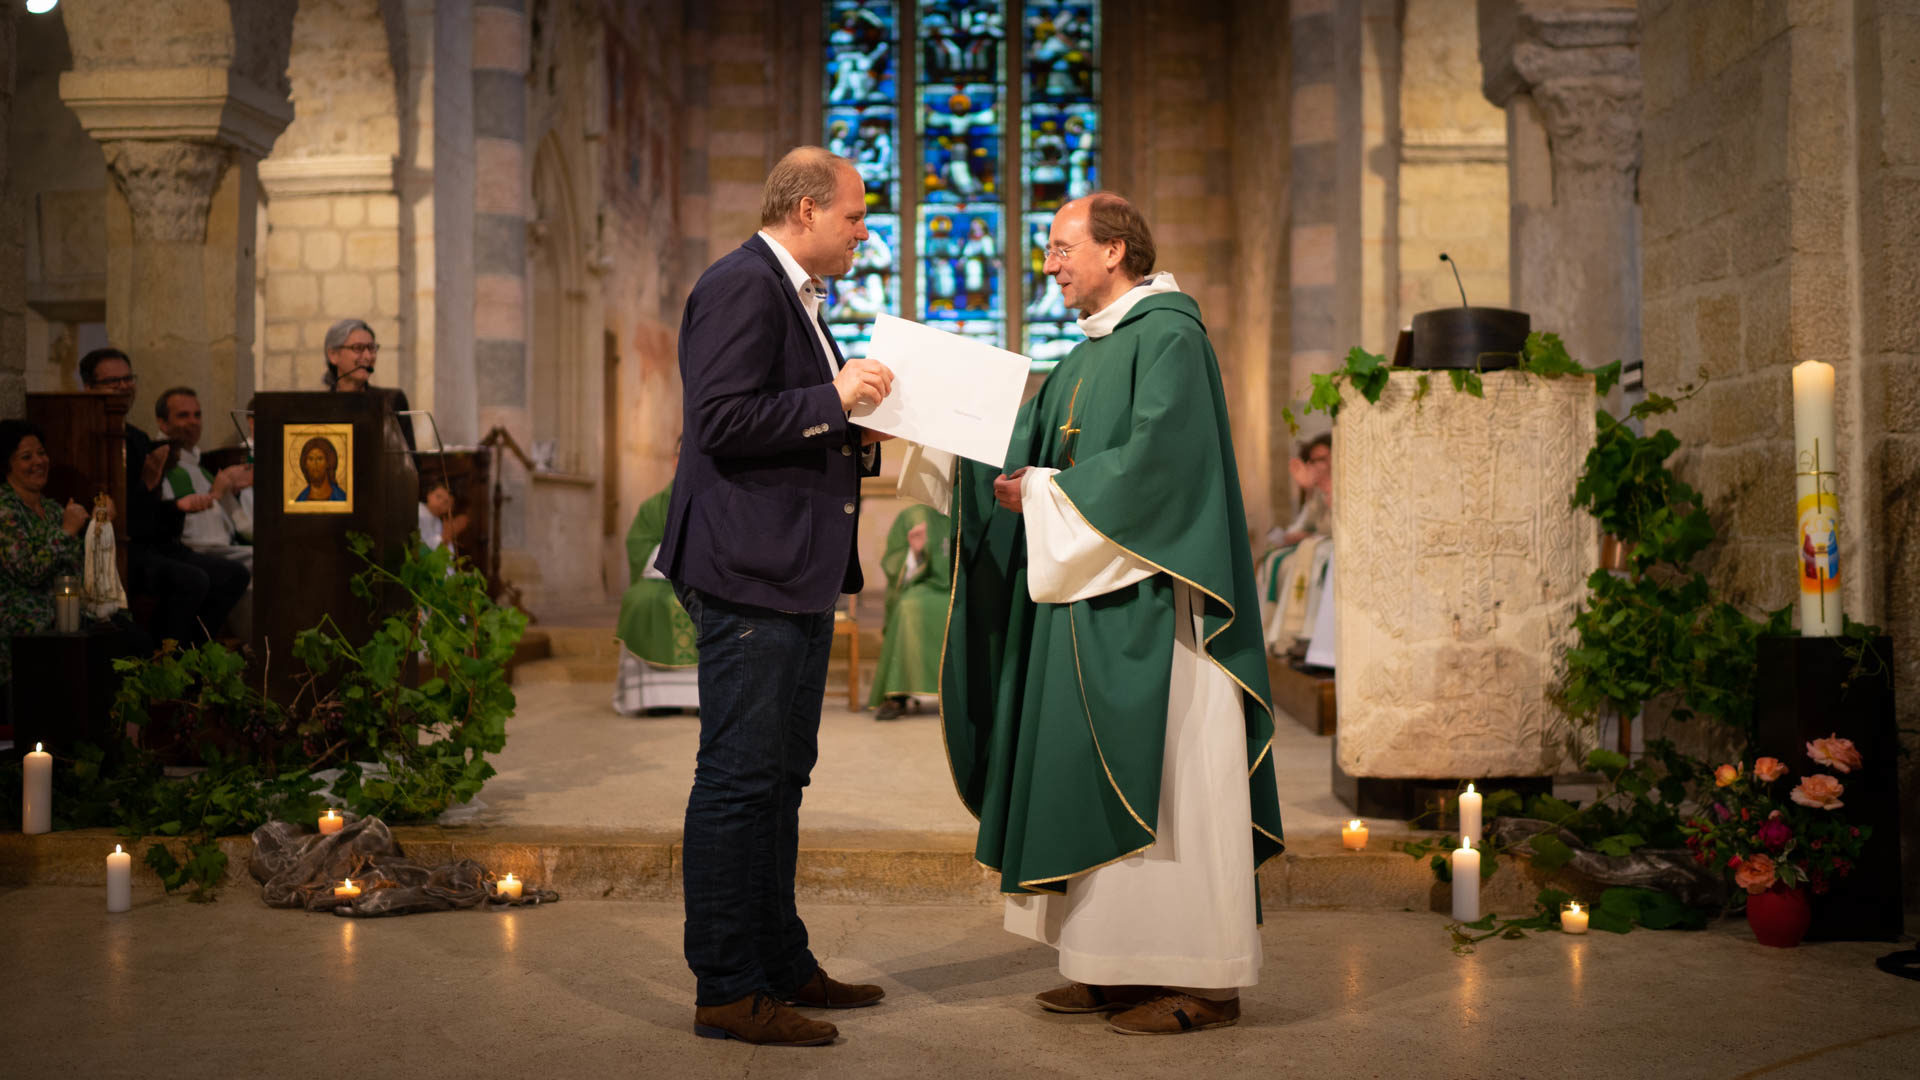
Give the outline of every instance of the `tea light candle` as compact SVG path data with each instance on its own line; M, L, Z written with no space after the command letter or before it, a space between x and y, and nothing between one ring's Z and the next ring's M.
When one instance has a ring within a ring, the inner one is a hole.
M1560 915L1561 928L1566 934L1586 934L1589 928L1590 914L1578 901L1571 901L1563 909Z
M1481 852L1473 848L1471 839L1462 837L1462 847L1452 852L1451 861L1452 883L1452 917L1460 922L1471 922L1480 918L1479 903Z
M1361 819L1352 819L1341 831L1343 847L1348 850L1359 851L1365 848L1368 838L1368 828Z
M523 882L515 878L511 872L495 882L496 896L506 899L517 900L522 897L523 887Z
M36 743L34 751L25 755L23 777L22 831L28 835L50 832L52 756L44 751L42 743Z
M350 901L359 897L362 891L360 887L356 885L349 879L344 879L341 886L335 887L334 894L337 899Z
M1460 832L1463 838L1477 843L1481 841L1483 796L1476 791L1473 784L1469 783L1465 792L1460 795L1458 802L1460 825Z
M107 896L107 911L111 913L127 912L131 905L131 855L124 852L121 845L116 844L114 851L106 856Z
M321 835L331 835L340 831L344 826L345 820L336 810L329 808L318 818L318 830Z

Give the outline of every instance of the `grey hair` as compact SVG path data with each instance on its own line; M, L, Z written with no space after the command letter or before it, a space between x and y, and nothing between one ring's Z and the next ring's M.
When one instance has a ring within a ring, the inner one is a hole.
M330 326L323 339L323 354L327 359L323 380L330 389L337 383L338 375L330 359L331 352L344 346L351 335L357 331L364 331L377 340L377 335L366 321L356 318L347 318L338 321Z
M840 168L853 169L853 162L818 146L807 145L794 148L777 163L765 182L761 215L762 228L786 222L799 210L802 199L811 197L822 210L831 208L837 188Z

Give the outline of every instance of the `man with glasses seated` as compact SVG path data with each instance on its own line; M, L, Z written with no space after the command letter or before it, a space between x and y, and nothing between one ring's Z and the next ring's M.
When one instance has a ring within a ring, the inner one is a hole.
M385 395L394 414L400 414L410 410L410 405L403 390L370 386L370 379L375 370L380 348L368 323L358 318L347 318L334 323L326 333L323 344L327 365L323 379L329 390L336 392L355 392ZM400 428L409 450L416 449L412 417L399 415Z
M157 442L129 422L126 426L127 468L127 517L131 592L153 596L158 602L151 629L156 638L177 640L184 645L196 644L217 634L252 581L249 569L231 560L191 550L182 541L186 515L213 506L212 495L194 494L178 497L164 483L166 471L175 463L180 444L167 438ZM132 397L138 384L127 353L110 347L90 351L80 362L80 376L85 388Z

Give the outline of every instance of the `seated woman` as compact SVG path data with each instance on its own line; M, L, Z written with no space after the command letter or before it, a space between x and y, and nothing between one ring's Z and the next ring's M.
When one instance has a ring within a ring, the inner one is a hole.
M674 594L670 581L652 565L664 535L668 508L672 493L672 483L640 506L627 537L631 582L623 596L616 634L623 646L613 703L614 711L631 717L656 709L699 708L695 627Z
M883 641L869 704L876 707L876 720L891 720L938 704L941 651L952 587L951 520L926 506L915 504L902 511L891 528L882 566L888 581Z
M6 483L0 486L0 702L6 701L5 689L10 680L11 654L10 640L12 636L49 630L54 624L53 580L62 574L80 575L85 551L84 532L94 513L72 500L63 507L43 494L51 467L42 432L30 422L11 420L0 421L0 452L7 465ZM111 521L112 507L103 507L106 519Z

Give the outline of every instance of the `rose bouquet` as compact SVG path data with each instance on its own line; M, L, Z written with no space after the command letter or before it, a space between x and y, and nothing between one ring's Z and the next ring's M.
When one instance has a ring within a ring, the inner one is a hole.
M1849 774L1863 767L1862 757L1850 740L1831 736L1806 743L1807 756L1815 766L1831 772L1805 772L1794 782L1786 765L1773 757L1759 757L1748 770L1741 764L1722 764L1714 772L1714 788L1702 796L1702 805L1682 827L1687 845L1702 864L1722 866L1735 885L1753 895L1778 886L1790 889L1805 883L1814 893L1826 893L1835 879L1850 874L1870 834L1871 828L1850 824L1841 813L1846 784L1834 773Z

